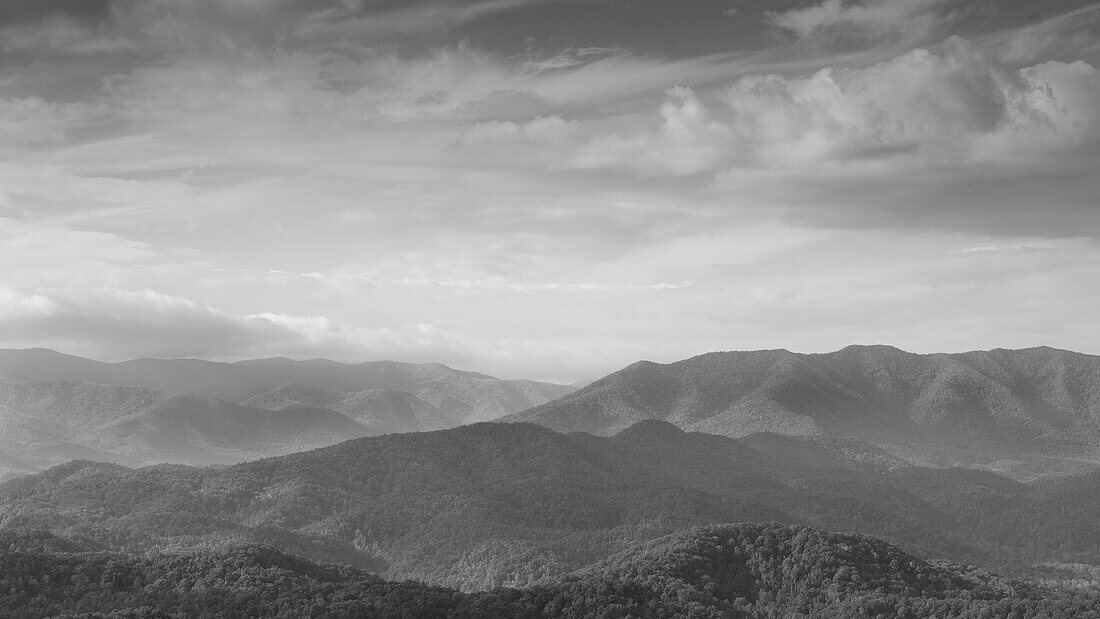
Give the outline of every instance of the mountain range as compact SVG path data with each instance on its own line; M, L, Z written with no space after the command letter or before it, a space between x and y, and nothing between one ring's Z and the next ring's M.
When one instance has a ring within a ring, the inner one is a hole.
M783 350L711 353L668 364L640 361L580 388L526 380L504 380L434 364L383 362L347 364L320 359L301 361L277 358L228 363L193 360L141 359L119 363L104 363L44 350L0 350L0 477L39 470L77 457L136 465L157 463L224 464L309 449L363 436L442 429L482 421L532 422L559 431L611 435L645 419L664 420L686 430L736 437L762 432L854 441L915 465L984 467L1023 480L1084 470L1100 465L1100 357L1047 348L922 355L883 346L852 346L829 354L798 354Z
M0 350L0 476L35 471L73 459L90 459L134 465L168 462L195 464L225 464L308 449L368 435L438 429L497 418L574 391L571 387L525 380L503 380L438 364L374 362L351 365L324 360L294 361L280 358L224 363L195 360L140 359L118 363L104 363L42 349Z
M922 355L883 346L853 346L828 354L798 354L783 350L711 353L668 364L638 362L594 382L576 392L506 417L502 421L537 423L558 431L611 435L645 419L665 420L687 430L737 437L765 431L793 435L855 438L913 463L937 466L984 466L1023 478L1092 468L1100 464L1100 357L1047 348Z
M107 463L74 462L0 484L0 530L40 529L112 551L138 554L200 548L214 551L263 543L310 560L345 564L395 579L411 579L467 591L538 585L599 561L636 544L695 526L734 522L775 522L875 535L919 556L965 561L1029 576L1055 566L1074 579L1076 566L1100 565L1100 537L1095 526L1100 510L1100 472L1025 484L985 471L912 467L869 446L837 440L825 442L768 433L738 439L683 431L668 423L649 420L607 438L578 433L564 435L536 425L483 423L442 431L367 437L320 449L217 469L164 465L135 469Z

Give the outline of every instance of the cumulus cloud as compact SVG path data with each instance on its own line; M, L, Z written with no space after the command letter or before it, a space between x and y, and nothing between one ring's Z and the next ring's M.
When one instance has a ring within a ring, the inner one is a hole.
M641 176L686 176L719 168L733 146L731 128L714 118L711 111L690 88L677 86L666 90L664 101L653 114L636 114L613 119L566 120L556 115L538 117L528 122L488 121L478 123L462 136L460 144L471 149L492 149L501 165L520 163L572 170L605 169L624 171Z
M1040 233L1061 236L1091 235L1100 223L1094 197L1100 165L1100 72L1089 63L1051 61L1015 70L958 42L939 53L916 49L888 62L860 69L828 69L807 78L757 76L741 79L727 91L726 100L734 115L731 122L743 159L718 175L712 188L719 194L788 205L791 220L814 226L971 229L1002 234Z
M776 75L752 76L739 80L726 92L726 101L734 113L733 124L742 144L754 150L759 159L768 165L796 165L838 159L875 159L895 153L916 153L935 162L1017 158L1020 148L1044 156L1049 148L1066 148L1097 133L1097 98L1097 70L1088 64L1051 62L1013 72L957 40L943 54L917 49L884 63L861 69L825 69L808 78L788 78ZM999 141L1001 149L989 147Z
M752 76L738 81L725 93L740 159L716 176L712 189L726 198L786 205L791 220L815 226L972 229L1001 234L1038 233L1062 236L1090 235L1100 222L1094 199L1100 162L1100 72L1089 63L1051 61L1015 71L957 41L938 54L918 49L890 61L864 68L823 70L810 77Z
M1079 154L1100 136L1100 72L1089 63L1052 61L1015 70L956 38L936 52L918 48L884 62L861 68L827 67L807 77L759 74L745 76L721 91L718 99L705 103L691 88L670 88L654 115L622 115L616 120L565 120L558 116L541 117L527 123L492 121L478 123L463 137L463 144L500 148L508 144L528 149L528 153L508 151L508 161L526 160L569 168L622 170L645 176L677 176L722 170L785 169L802 172L843 164L849 172L895 170L901 167L994 164L1040 170L1062 155Z
M731 130L728 126L713 119L711 113L690 88L675 87L666 91L667 100L659 107L661 123L653 133L630 136L612 135L595 139L582 146L566 164L568 168L623 168L642 175L689 175L714 168L717 162L723 159L730 147Z

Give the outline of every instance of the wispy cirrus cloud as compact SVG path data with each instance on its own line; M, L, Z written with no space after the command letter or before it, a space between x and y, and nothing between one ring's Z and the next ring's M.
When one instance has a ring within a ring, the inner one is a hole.
M824 36L874 40L890 36L899 36L911 42L923 41L948 19L956 8L946 0L824 0L806 7L766 13L770 23L801 37Z

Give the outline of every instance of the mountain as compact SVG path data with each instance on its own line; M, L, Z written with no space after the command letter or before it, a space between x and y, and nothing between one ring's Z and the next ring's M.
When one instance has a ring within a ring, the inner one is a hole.
M226 363L191 360L142 359L118 363L103 363L41 349L0 351L0 478L35 471L72 459L89 459L138 465L160 462L205 464L234 462L317 447L367 435L439 429L498 418L573 391L570 387L524 380L504 380L434 364L376 362L353 365L318 359L303 361L275 358Z
M138 465L165 462L197 464L226 464L309 449L367 435L368 428L333 410L301 407L265 410L197 396L179 395L153 389L64 381L37 382L0 383L0 448L9 469L30 472L79 458Z
M478 373L456 370L440 364L415 364L386 361L346 364L323 360L293 361L281 358L225 363L188 359L140 359L116 363L104 363L42 349L0 350L0 382L57 381L74 381L162 390L167 392L216 398L237 403L289 386L294 389L349 393L381 389L407 392L438 408L446 408L462 413L466 422L484 421L540 404L573 391L572 387L526 380L504 380Z
M691 529L632 548L568 576L535 587L466 593L412 582L388 582L353 568L318 564L267 547L163 552L138 556L107 552L40 532L0 535L0 563L9 567L0 574L0 612L17 618L97 613L112 617L226 616L514 617L897 617L1100 617L1100 596L1045 588L953 564L927 562L874 538L769 524L727 524Z
M0 530L41 529L65 536L76 534L109 550L141 553L160 549L268 544L311 560L336 562L374 571L388 578L410 579L467 590L528 586L579 569L643 541L699 525L745 521L771 521L879 536L917 555L965 561L1031 575L1044 563L1100 565L1089 497L1100 489L1100 476L1025 484L981 470L913 468L849 441L830 444L772 433L738 439L683 431L669 423L651 420L636 425L613 437L557 433L537 425L484 423L442 431L369 437L311 451L221 468L158 466L135 469L94 462L74 462L0 484ZM1047 534L1033 539L1019 533L1042 523L1044 514L1058 514Z
M391 389L372 389L356 392L324 391L294 384L287 384L243 400L242 404L270 410L280 410L299 407L324 408L337 411L362 424L373 434L443 429L464 424L469 414L469 407L461 407L457 410L438 407L408 392Z
M1025 478L1038 474L1079 470L1100 464L1100 357L1047 348L919 355L884 346L854 346L828 354L797 354L782 350L712 353L669 364L638 362L595 382L577 392L502 419L511 422L532 422L563 432L579 431L608 436L644 419L666 420L684 429L737 437L764 431L793 435L852 437L915 463L943 466L958 464L988 466Z

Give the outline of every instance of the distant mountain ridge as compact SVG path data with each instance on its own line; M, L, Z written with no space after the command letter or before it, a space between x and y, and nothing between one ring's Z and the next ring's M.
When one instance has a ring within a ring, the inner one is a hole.
M347 364L323 360L294 361L280 358L225 363L193 359L138 359L114 363L101 362L42 349L0 350L0 382L64 380L159 389L174 393L200 395L236 402L288 383L320 390L354 392L375 389L392 389L407 390L431 383L468 386L483 383L501 384L509 396L514 391L526 395L539 394L548 399L573 391L567 386L520 379L504 380L475 372L457 370L441 364L422 364L382 361Z
M193 464L222 464L309 449L367 435L440 429L499 418L574 391L571 387L527 380L503 380L438 364L415 364L384 361L349 364L320 359L302 361L274 358L225 363L188 359L140 359L118 363L104 363L42 349L0 350L0 476L36 471L72 459L93 459L136 465L166 462Z
M917 462L935 464L991 464L1029 467L1046 458L1049 466L1071 466L1078 459L1089 467L1100 461L1100 357L1047 348L920 355L885 346L851 346L829 354L798 354L783 350L711 353L668 364L641 361L607 376L568 396L501 419L510 422L533 422L561 432L579 431L608 436L644 419L663 419L684 429L737 437L764 430L784 434L855 437Z
M304 407L265 410L201 396L172 394L161 390L69 381L44 381L0 384L0 451L13 461L5 468L28 473L78 457L134 465L164 462L191 464L227 464L324 446L369 434L368 428L333 410Z

